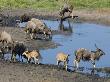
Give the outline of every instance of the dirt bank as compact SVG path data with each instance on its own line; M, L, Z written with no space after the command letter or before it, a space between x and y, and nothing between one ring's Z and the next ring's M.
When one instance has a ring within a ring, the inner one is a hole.
M87 22L100 23L101 24L110 25L110 14L108 13L110 13L109 9L103 9L91 10L93 9L89 10L85 10L81 9L83 10L74 10L74 13L73 11L74 16L78 16L78 20L80 20L80 22L86 21ZM46 11L41 11L29 9L21 10L23 9L19 9L15 10L2 10L0 13L1 13L6 16L9 17L11 17L12 20L12 17L16 17L14 18L16 19L20 18L18 17L24 14L24 13L28 13L26 14L32 17L36 17L42 19L56 20L60 19L59 15L59 11L51 11L51 12L44 10Z
M0 60L0 82L107 82L107 81L109 82L109 79L101 78L100 78L96 76L92 76L85 74L75 73L71 72L67 72L63 70L60 70L53 65L36 65L32 64L20 63L11 63L8 61L6 61Z
M31 40L29 35L24 32L24 28L8 27L0 27L0 32L4 30L10 34L11 34L12 37L14 41L16 41L23 42L27 47L27 48L31 50L36 49L41 49L39 50L43 49L54 48L58 46L58 44L50 40L51 41L41 40Z

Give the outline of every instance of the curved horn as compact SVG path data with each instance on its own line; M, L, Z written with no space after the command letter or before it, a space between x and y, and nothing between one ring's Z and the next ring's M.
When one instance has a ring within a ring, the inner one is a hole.
M98 50L99 49L96 44L95 42L95 46Z
M106 54L103 50L102 52L104 56Z

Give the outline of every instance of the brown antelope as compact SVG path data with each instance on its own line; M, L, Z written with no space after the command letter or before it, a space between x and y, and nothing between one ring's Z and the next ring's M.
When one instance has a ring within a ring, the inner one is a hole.
M32 57L34 60L35 65L37 62L39 65L39 60L42 58L39 52L39 51L34 50L32 51L25 51L22 55L26 57L27 58L27 62L29 62L31 59Z
M11 51L11 49L13 46L14 42L11 35L5 31L1 31L3 32L0 32L0 41L2 44L1 48L0 48L2 52L2 58L4 58L4 54L10 51Z
M11 35L5 31L2 31L0 34L0 42L2 42L4 46L5 42L8 44L10 43L13 44L13 40Z
M81 60L86 61L91 61L93 65L94 69L96 66L95 65L95 61L100 59L101 56L106 54L100 49L96 46L96 45L95 43L96 51L90 51L84 48L81 48L75 51L75 56L74 65L77 69L79 67L79 63Z
M68 60L69 62L68 56L70 56L66 54L61 52L62 53L58 53L56 57L57 61L57 65L59 65L60 62L63 62L64 64L65 69L67 70L68 66L67 68L68 64Z
M13 46L14 42L11 35L5 31L2 31L0 34L0 42L1 42L3 46L2 45L1 49L3 56L4 59L4 54L11 50L11 49Z
M65 13L68 12L69 12L69 17L70 15L71 14L73 10L73 6L72 5L64 4L64 5L60 12L60 16L63 17L64 17Z
M31 21L37 26L35 27L41 30L42 30L46 27L47 27L44 22L38 19L34 18L31 19Z
M28 21L26 26L26 30L25 28L26 33L29 33L31 38L32 39L36 38L36 34L44 34L46 38L48 35L50 37L52 34L51 30L48 28L47 28L46 24L42 21L38 19L34 18L32 18L31 21Z

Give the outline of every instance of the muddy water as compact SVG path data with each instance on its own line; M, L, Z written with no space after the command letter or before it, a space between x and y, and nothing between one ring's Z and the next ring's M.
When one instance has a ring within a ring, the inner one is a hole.
M110 38L110 28L109 26L105 26L96 24L88 23L75 23L71 22L71 26L73 31L74 32L68 35L58 34L60 35L54 35L53 37L53 41L55 41L57 43L61 44L61 46L59 46L56 48L55 49L41 50L41 53L43 57L43 61L42 61L43 63L52 64L56 64L56 57L57 53L62 52L67 53L65 54L70 54L69 61L70 59L69 63L70 69L74 70L72 69L74 68L70 66L73 66L73 61L75 57L74 55L74 51L78 49L79 48L86 48L90 50L94 50L96 49L94 45L94 44L98 44L96 45L103 50L106 54L107 55L102 56L99 61L96 61L96 67L101 68L106 67L110 67L110 62L109 64L110 56L110 50L109 52L110 48L109 46ZM88 72L86 73L90 72L89 73L92 71L88 70L88 68L92 68L92 66L91 62L85 62L81 61L79 65L80 67L84 67L84 71L82 72ZM59 22L57 21L44 21L47 25L53 29L57 30L59 25ZM98 74L101 76L106 76L107 74L99 72L100 73L95 73ZM64 22L64 26L67 28L69 27L68 22Z
M102 56L99 61L96 61L96 67L109 67L110 65L109 61L110 57L110 46L109 48L110 44L110 27L108 26L104 26L96 24L88 23L72 23L71 21L71 25L73 32L71 35L62 35L64 34L54 35L53 37L53 41L57 42L55 43L60 43L61 45L54 49L42 50L41 51L42 57L43 55L43 61L41 62L51 64L56 64L56 54L59 52L63 52L69 54L70 54L69 61L70 59L69 64L71 66L73 66L73 61L75 57L74 55L74 51L78 49L79 48L86 48L90 50L94 50L96 49L94 45L96 43L98 47L102 49L106 54L107 55ZM45 21L47 20L43 21L50 27L57 30L59 25L59 22L57 21ZM91 62L85 62L81 61L80 64L81 67L85 66L83 67L87 68L91 68L92 66ZM68 22L64 22L64 25L67 29L68 25Z
M94 45L94 44L98 44L96 45L103 50L106 54L107 55L102 56L99 61L96 61L96 67L110 67L110 62L109 64L110 56L110 42L109 44L110 40L110 27L108 26L104 26L96 24L88 23L75 23L71 22L70 25L73 31L73 33L69 33L65 32L62 34L53 35L52 41L53 40L55 42L60 44L62 46L58 46L58 47L54 49L40 50L41 54L43 58L43 60L41 62L45 64L56 64L56 57L57 53L62 52L67 53L65 54L70 54L69 61L70 59L69 64L69 66L73 66L73 61L75 57L74 55L74 51L78 49L79 48L86 48L90 50L94 50L96 49ZM43 20L47 25L49 27L54 30L58 30L59 25L59 21L55 21ZM85 62L81 61L79 65L80 67L91 68L92 68L92 66L91 62ZM67 21L65 21L64 24L65 28L69 28L69 25ZM72 67L71 68L72 70Z
M98 47L102 49L106 54L107 55L102 56L100 60L96 62L96 66L99 67L105 67L110 66L110 63L108 62L110 57L110 50L109 52L110 48L109 46L110 38L110 28L109 26L105 26L96 24L88 23L75 23L71 22L71 27L73 31L73 33L69 34L71 33L61 34L53 35L53 39L51 39L57 43L61 44L61 46L58 46L58 47L54 49L42 50L40 51L43 57L42 63L55 64L56 64L56 58L55 58L57 53L59 52L63 52L69 54L70 54L69 60L70 58L69 65L71 65L72 67L73 63L74 55L74 51L78 49L79 48L86 48L90 50L94 50L96 49L94 45L96 43ZM59 28L59 23L60 23L59 21L55 21L43 20L47 25L49 27L54 30L58 30ZM92 67L91 63L89 62L82 62L81 60L80 65L80 66L91 67ZM69 25L67 21L66 21L63 23L66 29L67 27L68 29ZM21 27L22 27L27 23L23 23L22 25L21 23Z

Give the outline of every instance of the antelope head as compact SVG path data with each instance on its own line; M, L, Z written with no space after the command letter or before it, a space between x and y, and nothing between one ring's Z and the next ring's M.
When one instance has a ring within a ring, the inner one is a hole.
M99 48L98 48L96 44L95 45L96 49L96 53L99 53L100 56L105 55L105 52Z

